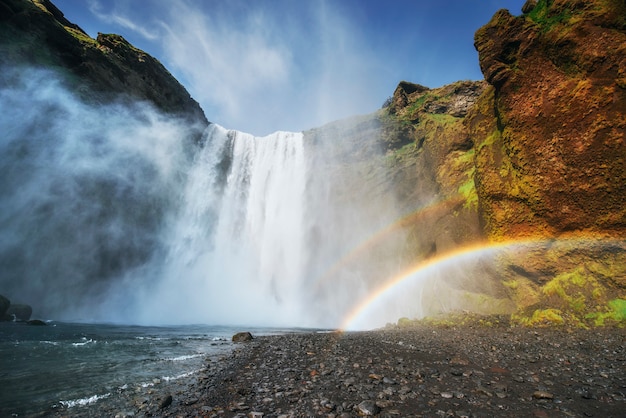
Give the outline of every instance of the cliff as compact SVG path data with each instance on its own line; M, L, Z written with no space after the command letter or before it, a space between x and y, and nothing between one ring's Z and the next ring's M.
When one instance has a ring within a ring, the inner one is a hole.
M492 85L481 99L481 105L474 110L469 126L477 147L476 166L476 183L486 230L492 239L526 236L554 237L573 231L623 237L626 229L626 148L624 143L626 125L626 6L622 0L609 1L551 1L529 2L522 16L514 17L505 10L498 12L491 21L476 33L475 44L485 78Z
M466 308L473 311L488 310L489 304L500 310L511 309L514 320L524 325L567 324L580 326L601 325L626 320L626 149L625 142L626 122L626 5L621 1L544 1L528 1L519 17L503 9L475 34L475 44L486 83L460 83L433 90L406 82L399 83L385 115L388 127L385 140L396 163L400 181L396 185L399 195L411 202L427 183L440 201L451 202L436 217L407 224L414 238L416 257L431 257L434 250L450 251L483 240L485 247L501 245L512 250L500 254L491 268L481 272L480 283L488 283L489 293L476 284L476 277L452 284L455 289L483 293L490 299Z
M200 133L209 123L199 105L159 61L128 43L122 36L110 34L98 34L97 39L93 39L78 26L68 21L60 10L48 0L0 0L0 66L38 66L56 70L63 78L66 85L86 100L98 102L126 99L148 101L163 112L187 119L191 123L198 123Z

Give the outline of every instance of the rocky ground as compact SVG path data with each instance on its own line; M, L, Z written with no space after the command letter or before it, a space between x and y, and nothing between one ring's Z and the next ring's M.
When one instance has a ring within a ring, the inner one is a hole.
M308 416L349 417L356 416L409 417L626 417L626 366L625 329L584 330L512 328L505 324L491 325L440 326L424 325L367 332L298 334L262 337L238 345L231 355L208 363L206 371L187 382L169 386L168 391L136 398L126 412L105 411L112 416L219 417L300 417Z

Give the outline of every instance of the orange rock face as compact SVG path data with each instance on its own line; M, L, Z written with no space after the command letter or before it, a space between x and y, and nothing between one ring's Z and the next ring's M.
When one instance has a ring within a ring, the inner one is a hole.
M505 10L496 13L490 22L476 33L475 42L485 79L491 84L468 119L468 125L476 146L476 184L481 214L488 234L492 239L533 236L559 236L572 232L617 237L626 235L626 4L622 1L540 1L524 15L515 18Z

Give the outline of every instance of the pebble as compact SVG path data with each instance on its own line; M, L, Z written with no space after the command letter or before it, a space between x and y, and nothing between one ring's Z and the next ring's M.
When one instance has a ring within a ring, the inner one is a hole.
M219 362L215 362L196 379L178 386L158 389L176 395L169 405L161 409L157 393L129 393L128 406L118 405L115 411L105 410L96 403L85 416L184 417L231 417L252 418L322 416L329 418L365 416L396 417L439 416L443 417L522 416L566 417L571 416L622 416L626 406L625 331L621 328L582 330L510 328L506 326L484 327L418 327L403 329L392 328L370 332L294 334L256 337ZM64 416L61 410L54 416Z

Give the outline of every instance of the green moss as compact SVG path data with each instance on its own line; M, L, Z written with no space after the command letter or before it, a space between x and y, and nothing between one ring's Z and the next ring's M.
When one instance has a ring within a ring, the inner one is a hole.
M559 274L539 289L539 300L529 309L521 309L512 316L512 321L525 326L537 326L553 324L564 324L577 327L602 326L614 325L623 326L626 322L626 300L622 298L607 300L609 290L601 284L599 280L583 266L570 271ZM504 284L514 292L518 292L519 282L515 280Z
M563 316L563 312L558 309L550 308L546 309L536 309L529 318L518 314L512 314L511 320L515 323L525 326L541 326L562 325L566 322Z
M586 315L585 318L593 321L593 325L599 327L610 325L615 325L623 327L626 322L626 300L618 298L612 300L607 303L606 308L598 312L593 312Z
M464 208L469 209L477 209L478 205L478 197L473 176L472 174L467 181L460 186L459 185L458 191L465 199ZM472 168L472 173L474 170Z
M540 26L542 32L549 32L555 25L568 22L572 16L571 12L566 9L558 13L551 13L551 6L553 2L552 0L539 0L534 9L528 14L528 18Z
M609 307L613 312L614 316L616 320L622 321L626 320L626 299L614 299L608 302Z
M572 272L562 273L546 284L542 289L543 294L547 296L555 296L559 299L558 303L577 314L581 314L588 310L587 306L588 300L597 299L602 295L602 288L595 278L591 275L587 274L583 268L579 268Z
M89 36L83 32L74 28L66 26L64 26L65 30L71 34L74 38L78 39L81 43L86 44L93 45L97 45L97 41Z

